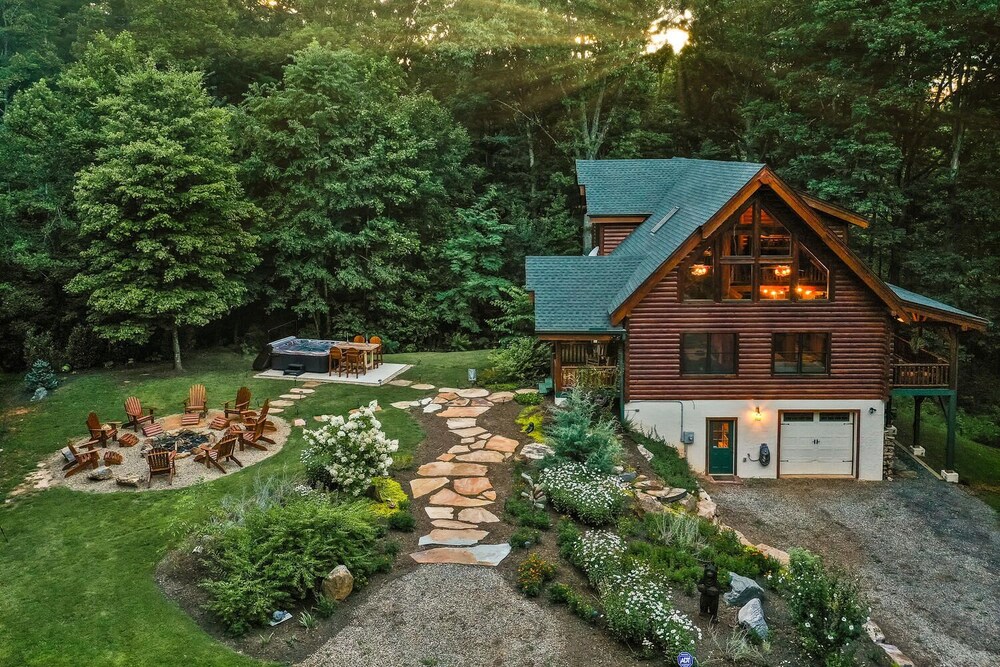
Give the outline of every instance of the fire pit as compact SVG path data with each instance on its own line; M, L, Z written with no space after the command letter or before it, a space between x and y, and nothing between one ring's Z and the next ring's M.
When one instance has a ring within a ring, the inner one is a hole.
M188 429L184 429L174 434L165 434L154 439L149 443L153 447L158 447L174 451L180 454L189 452L195 448L212 442L213 436L207 433L199 433Z

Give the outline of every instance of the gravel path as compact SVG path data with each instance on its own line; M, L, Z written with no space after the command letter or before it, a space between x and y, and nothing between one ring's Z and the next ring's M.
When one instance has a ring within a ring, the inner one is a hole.
M622 651L601 634L577 619L542 606L521 596L492 568L457 565L420 566L380 588L358 607L344 629L300 665L304 667L336 666L367 667L419 667L426 664L441 667L571 667L588 664L638 665L622 655Z
M744 532L754 543L765 542L782 550L801 545L858 574L872 607L872 616L887 635L887 641L895 643L921 667L994 667L1000 664L1000 638L994 630L1000 626L1000 525L993 509L958 488L938 481L921 468L917 477L889 482L845 482L837 480L748 480L742 485L711 484L709 492L718 505L721 521Z

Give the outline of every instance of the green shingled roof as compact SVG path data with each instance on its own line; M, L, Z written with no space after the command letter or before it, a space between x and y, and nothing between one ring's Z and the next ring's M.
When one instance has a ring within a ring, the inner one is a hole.
M526 286L535 296L536 331L540 333L589 333L622 331L610 323L609 315L620 306L693 234L710 219L764 168L764 164L671 158L655 160L577 160L578 183L586 186L587 215L648 215L647 219L608 256L530 257L526 258ZM948 305L895 286L888 285L896 297L904 303L932 309L985 323L984 319Z
M981 317L960 309L936 300L897 286L887 283L887 285L903 303L919 308L927 308L979 321L983 323L988 323L987 319Z

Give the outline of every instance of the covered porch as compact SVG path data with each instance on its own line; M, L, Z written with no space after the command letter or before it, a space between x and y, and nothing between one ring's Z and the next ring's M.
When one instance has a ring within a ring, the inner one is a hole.
M551 371L554 391L557 396L576 387L591 389L616 389L620 384L622 343L619 337L611 335L595 335L566 334L562 335L548 335L540 337L552 345L553 350Z
M984 331L990 322L985 319L924 296L890 285L905 307L905 318L899 316L895 329L891 370L891 397L912 397L914 401L912 433L912 447L920 447L921 421L921 408L926 399L938 401L947 419L946 458L946 469L954 470L957 427L957 399L959 352L959 336L966 331Z

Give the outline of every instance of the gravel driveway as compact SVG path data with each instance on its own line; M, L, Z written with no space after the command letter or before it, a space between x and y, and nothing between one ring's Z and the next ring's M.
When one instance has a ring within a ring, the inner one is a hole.
M1000 663L1000 560L1000 525L996 512L958 487L941 482L920 468L916 477L888 482L846 482L838 480L745 480L743 484L713 484L707 489L717 503L721 521L744 532L754 543L765 542L782 550L801 545L858 574L872 608L872 616L887 635L887 641L896 644L921 667L994 667Z

